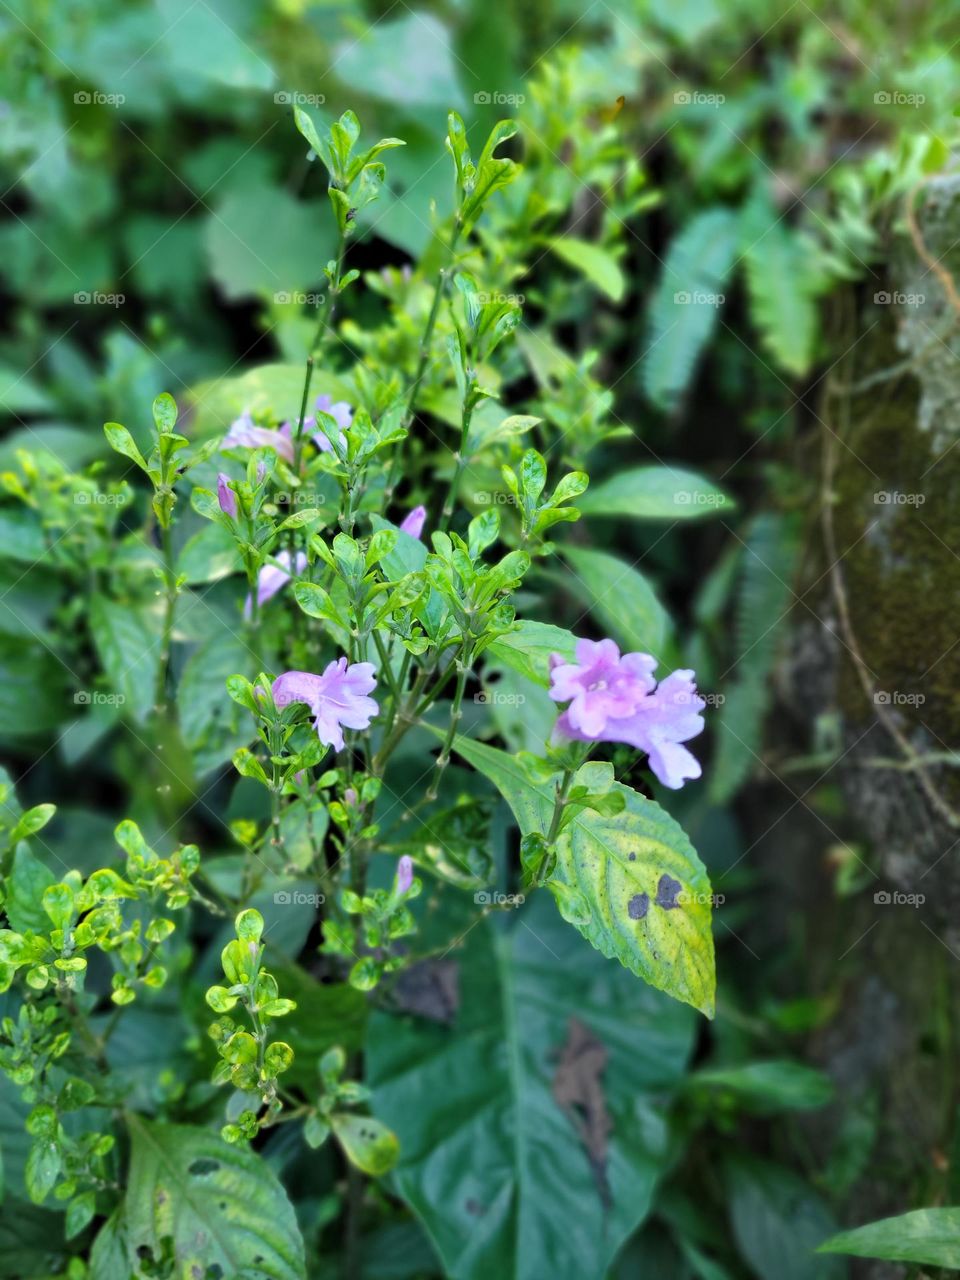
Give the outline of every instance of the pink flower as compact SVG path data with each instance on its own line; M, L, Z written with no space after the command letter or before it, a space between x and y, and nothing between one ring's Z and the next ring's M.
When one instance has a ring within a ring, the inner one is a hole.
M331 395L319 395L315 402L316 409L333 417L341 429L340 442L344 443L343 432L351 427L353 416L353 408L347 403L342 401L333 403ZM322 452L332 452L332 445L326 434L322 431L317 431L313 436L313 440ZM315 425L315 416L305 420L304 425L306 429Z
M651 675L657 664L650 655L635 653L622 655L614 641L606 639L599 642L577 640L574 663L566 663L560 654L552 654L550 660L551 696L555 701L571 703L565 713L565 722L586 739L597 739L610 719L620 719L630 715L656 684Z
M395 880L395 891L398 896L406 895L412 886L413 878L413 863L411 857L403 854L398 863Z
M299 671L289 671L282 674L274 681L272 688L274 700L279 709L296 702L304 703L310 707L320 742L339 750L344 748L343 728L366 729L379 709L376 701L368 696L377 684L373 664L364 662L348 665L347 658L343 657L328 664L322 675Z
M282 550L274 557L278 565L266 564L258 571L257 600L260 607L281 589L290 579L290 551ZM303 573L307 564L306 554L302 551L297 553L294 563L294 573L298 575ZM249 620L252 613L252 599L248 594L244 607L244 617Z
M244 411L239 418L235 420L221 443L221 449L238 448L253 448L272 447L279 456L292 463L294 455L294 450L289 423L284 423L279 429L274 430L256 425L248 411Z
M577 641L577 663L567 664L556 654L550 659L553 684L549 694L557 701L571 701L559 718L556 726L559 733L574 740L624 743L646 752L651 769L664 786L678 790L686 780L701 777L701 765L682 743L702 732L705 701L697 694L693 670L678 670L655 686L651 675L657 664L650 655L635 653L621 656L614 642L606 640L594 645L586 641Z
M422 504L411 510L400 524L399 529L417 539L421 537L427 514L426 509Z
M238 514L238 506L236 494L229 484L229 478L222 472L218 473L217 492L220 510L232 518L236 518Z

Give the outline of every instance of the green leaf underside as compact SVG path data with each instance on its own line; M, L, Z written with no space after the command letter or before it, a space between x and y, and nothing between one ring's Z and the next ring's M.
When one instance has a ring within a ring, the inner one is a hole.
M585 548L566 546L562 552L574 571L575 581L569 587L586 602L599 623L627 650L648 652L658 657L669 628L669 619L648 581L636 568L605 552Z
M459 1003L453 1026L407 1015L373 1014L367 1048L375 1111L399 1135L401 1156L393 1184L422 1220L442 1259L445 1273L460 1280L485 1280L492 1276L523 1280L564 1276L601 1280L617 1248L649 1211L653 1189L670 1160L662 1099L676 1087L692 1046L693 1018L689 1011L642 986L582 943L563 923L544 894L539 895L501 928L488 919L472 929L463 917L464 944L447 960L458 968ZM575 1022L594 1040L608 1131L605 1151L589 1154L581 1122L554 1096L559 1062Z
M152 1250L159 1259L161 1239L172 1236L180 1275L208 1274L207 1268L220 1267L224 1276L264 1280L305 1280L304 1250L294 1212L279 1181L268 1165L254 1153L226 1143L212 1133L192 1126L156 1124L129 1113L127 1119L132 1141L131 1165L124 1207L126 1246L131 1268L136 1266L139 1249Z
M487 647L487 654L545 688L550 686L549 669L549 656L555 652L560 654L568 661L573 662L576 637L567 630L550 624L533 621L521 621L515 630L499 637Z
M710 884L704 867L681 827L657 804L618 784L626 804L622 813L608 819L593 810L581 811L570 821L557 841L558 860L554 878L583 895L589 912L583 923L571 922L598 951L620 963L653 986L713 1017L715 996L715 964L711 922ZM464 737L456 737L453 748L496 786L510 807L523 834L547 831L553 809L554 784L531 781L519 763L507 753ZM679 906L658 906L657 895L664 875L679 883Z
M960 1207L941 1207L916 1210L894 1217L883 1219L831 1237L820 1246L819 1252L845 1254L858 1257L907 1262L960 1269Z

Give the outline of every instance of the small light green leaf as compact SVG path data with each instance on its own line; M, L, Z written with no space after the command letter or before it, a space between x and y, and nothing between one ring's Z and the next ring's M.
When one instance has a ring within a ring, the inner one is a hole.
M8 838L11 845L15 845L19 841L36 833L43 829L55 814L57 805L51 804L41 804L24 812L19 819Z
M625 294L626 284L622 271L613 256L606 250L592 243L569 236L561 236L550 241L550 247L556 255L579 271L593 284L603 292L615 303L619 303Z
M399 1152L399 1144L395 1134L375 1118L344 1113L334 1113L330 1118L330 1123L337 1139L351 1163L370 1176L378 1177L388 1172L396 1163Z
M818 1252L845 1254L858 1257L908 1262L945 1268L960 1269L960 1207L932 1207L877 1221L832 1237L819 1246Z
M109 422L104 425L104 432L111 447L120 454L127 457L136 463L142 470L147 471L147 464L129 431L120 424Z

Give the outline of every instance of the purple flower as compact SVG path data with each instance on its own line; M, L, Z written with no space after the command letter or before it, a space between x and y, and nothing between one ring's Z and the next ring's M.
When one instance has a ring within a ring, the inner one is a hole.
M221 443L221 449L238 448L253 448L272 447L279 456L292 463L294 456L294 448L290 432L290 424L286 423L276 430L262 427L255 424L249 412L245 411L235 420Z
M259 570L257 588L257 600L260 607L283 587L290 579L290 551L282 550L274 557L278 565L266 564ZM301 551L296 555L293 572L299 575L303 573L307 564L306 554ZM248 594L244 607L244 617L249 620L252 614L252 599Z
M399 529L415 538L420 539L427 515L426 509L422 504L411 510L400 524Z
M236 518L238 514L238 506L236 493L229 485L229 478L222 472L218 473L217 492L220 510L232 518Z
M395 880L395 891L398 896L404 896L409 892L413 881L413 863L410 856L405 855L400 858L397 868Z
M586 641L577 641L577 663L567 664L556 654L551 659L553 686L549 692L555 701L571 701L557 721L558 733L580 741L598 741L628 744L646 753L652 770L664 786L678 790L686 780L701 776L700 762L681 744L703 731L705 702L697 693L693 671L678 670L655 686L651 675L657 663L650 655L635 653L621 656L614 642L607 640L594 645Z
M657 664L650 655L635 653L622 655L614 641L606 639L599 642L577 640L574 663L566 663L560 654L552 654L550 660L551 696L555 701L571 703L564 714L565 723L586 739L597 739L610 719L620 719L630 715L656 684L651 675Z
M289 671L282 674L273 682L272 691L277 708L281 708L295 702L302 702L310 707L318 736L321 742L340 751L344 746L342 727L365 730L379 710L376 700L368 696L377 684L373 664L365 662L348 665L347 658L343 657L328 664L322 675L299 671Z
M343 401L333 403L331 396L325 394L317 397L315 404L316 409L333 417L341 430L340 439L341 444L345 443L343 433L352 425L353 409L349 404ZM313 436L313 440L322 452L332 452L332 445L326 434L322 431L317 431ZM315 426L315 416L305 420L305 428Z

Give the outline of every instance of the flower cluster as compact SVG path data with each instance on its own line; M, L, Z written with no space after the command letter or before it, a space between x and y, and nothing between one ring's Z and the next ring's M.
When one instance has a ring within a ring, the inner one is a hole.
M702 772L699 762L682 744L702 731L704 701L696 692L694 672L680 669L657 684L653 674L658 662L651 655L640 653L621 654L617 645L610 639L595 642L583 639L577 641L574 662L568 662L559 654L550 655L551 696L557 702L569 704L559 718L556 730L563 736L580 741L625 743L645 752L655 776L670 789L679 789L686 780L698 778Z

